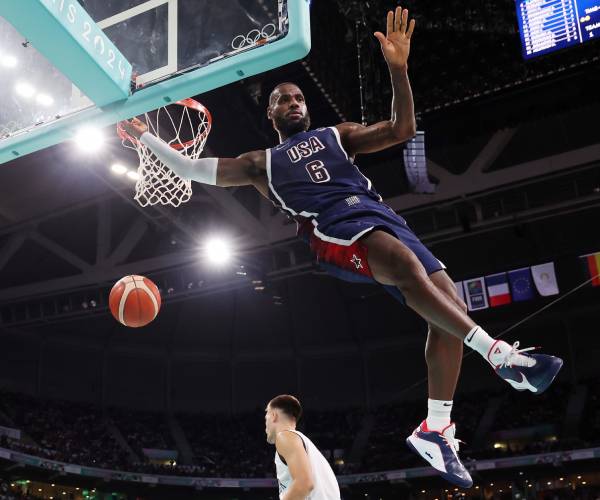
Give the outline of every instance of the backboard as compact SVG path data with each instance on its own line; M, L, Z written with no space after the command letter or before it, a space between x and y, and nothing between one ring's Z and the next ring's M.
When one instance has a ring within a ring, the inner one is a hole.
M310 48L309 0L3 0L0 4L0 90L3 95L3 104L0 108L0 163L69 139L79 127L88 123L104 126L282 65L304 57Z

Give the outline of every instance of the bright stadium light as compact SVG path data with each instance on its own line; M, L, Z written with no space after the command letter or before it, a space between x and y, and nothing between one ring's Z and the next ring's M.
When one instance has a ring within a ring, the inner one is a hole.
M132 180L136 180L136 182L139 178L139 175L137 171L136 171L131 170L126 172L127 177L131 179Z
M111 169L115 174L119 175L123 175L128 172L128 168L122 164L116 163L111 166Z
M87 153L94 153L100 150L104 143L104 135L100 129L88 126L80 129L75 136L75 140L80 150Z
M30 84L26 82L18 82L15 87L15 90L17 94L23 97L27 98L31 98L36 92L35 88Z
M12 68L16 67L18 63L17 58L11 55L2 55L4 56L0 56L0 65L1 65L7 68Z
M36 96L36 102L41 105L46 107L50 106L54 103L54 99L49 95L41 93Z
M221 265L224 264L230 260L232 253L230 245L225 239L213 237L207 241L204 248L205 254L208 260L213 263Z

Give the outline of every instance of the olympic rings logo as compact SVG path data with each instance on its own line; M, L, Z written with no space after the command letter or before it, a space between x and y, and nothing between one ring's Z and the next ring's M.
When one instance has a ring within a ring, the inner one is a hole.
M276 33L277 29L274 23L269 23L260 30L258 29L253 29L246 35L241 34L236 36L232 41L231 46L235 51L249 46L260 44L265 42Z

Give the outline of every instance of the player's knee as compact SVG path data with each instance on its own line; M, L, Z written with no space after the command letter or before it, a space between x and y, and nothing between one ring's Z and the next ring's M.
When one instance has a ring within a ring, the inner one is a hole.
M445 283L440 287L449 297L464 313L468 312L467 306L463 300L459 296L456 291L454 283L450 281L449 283Z
M468 311L467 305L465 303L458 295L454 289L454 285L453 284L453 289L448 292L451 299L459 308L461 310L465 313L469 312Z
M401 258L396 259L392 267L392 278L396 287L400 289L400 291L406 295L415 289L421 287L426 286L426 282L428 278L421 264L413 254L402 255Z
M456 296L452 298L454 301L461 310L465 313L469 312L468 311L468 309L466 303L457 296Z

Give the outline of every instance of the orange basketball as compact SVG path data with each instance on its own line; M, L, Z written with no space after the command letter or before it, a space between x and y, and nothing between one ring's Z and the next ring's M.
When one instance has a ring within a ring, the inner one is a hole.
M160 309L161 303L161 299L159 291L156 285L149 279L145 277L136 275L130 275L122 278L114 285L110 293L109 300L109 304L112 315L122 324L129 327L142 327L154 320Z

